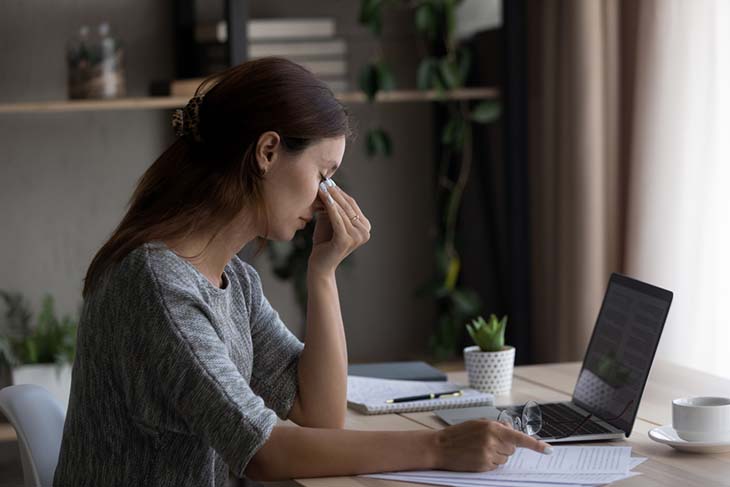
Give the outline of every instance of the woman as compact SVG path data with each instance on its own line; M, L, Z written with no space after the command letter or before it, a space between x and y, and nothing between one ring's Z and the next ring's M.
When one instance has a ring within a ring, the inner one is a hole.
M355 201L330 180L342 161L349 130L347 113L328 88L302 67L283 59L269 58L243 63L205 82L188 105L173 116L179 137L143 175L133 196L127 214L91 263L85 281L72 388L54 485L117 485L223 486L231 469L235 475L267 480L413 469L487 470L503 464L519 445L542 451L547 445L496 422L475 421L437 431L371 432L345 430L347 353L335 275L336 267L346 256L369 239L371 225ZM307 277L308 292L306 346L290 333L263 294L258 273L235 254L255 238L288 240L317 213ZM276 427L276 417L290 419L302 427Z

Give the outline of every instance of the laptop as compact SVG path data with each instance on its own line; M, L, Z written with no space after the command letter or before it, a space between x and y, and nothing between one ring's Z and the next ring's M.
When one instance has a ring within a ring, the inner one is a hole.
M535 436L551 443L618 439L630 436L639 405L673 297L672 292L614 272L610 279L573 393L571 401L543 403L538 402L543 418L542 428ZM497 419L494 415L503 409L508 409L521 413L521 405L500 407L475 407L437 411L436 415L449 424L456 424L472 419Z

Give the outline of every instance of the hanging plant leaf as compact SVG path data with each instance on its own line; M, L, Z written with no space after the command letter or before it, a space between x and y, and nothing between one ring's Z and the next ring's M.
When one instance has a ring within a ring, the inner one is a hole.
M471 119L475 122L484 124L492 122L499 118L501 110L499 102L495 100L483 100L475 106L471 113Z
M465 86L467 81L471 66L472 59L472 55L471 50L465 46L460 48L457 54L457 60L459 73L460 85Z
M451 146L456 152L462 149L464 139L465 125L463 118L459 116L453 116L447 123L442 133L442 138L441 140L443 145Z
M435 256L436 271L434 277L415 292L420 296L428 295L435 298L438 309L438 320L429 339L429 345L435 360L441 360L454 357L464 334L464 320L476 316L481 305L476 292L458 286L461 263L455 250L447 252L443 241L455 200L453 182L444 176L437 181L439 213L444 212L444 217L436 223L440 237L436 243ZM431 55L422 59L418 66L416 80L417 87L422 90L435 90L441 98L448 90L466 86L472 63L472 53L466 46L458 47L455 41L456 9L461 0L418 0L409 4L413 6L414 22L417 30L428 43L427 48ZM462 153L467 134L471 129L471 122L488 123L498 118L500 109L497 103L476 104L470 114L455 113L452 106L446 106L453 115L443 121L441 136L442 150L455 158ZM391 89L395 83L390 71L379 61L363 68L360 74L360 86L370 101L375 99L378 91ZM382 27L382 14L388 0L361 0L360 21L376 34L380 34ZM387 133L378 127L366 133L366 147L368 156L390 155L392 143Z
M442 144L446 145L451 144L454 139L454 133L456 128L456 124L454 119L450 119L444 127L442 134L441 140Z
M382 7L385 2L382 0L362 0L359 16L359 23L367 27L376 35L380 35L382 31Z
M441 61L436 59L432 67L432 71L430 79L430 88L436 90L439 96L443 96L449 87L448 88L448 83L444 77L443 73L441 71Z
M378 78L378 69L376 65L372 63L371 63L362 67L359 79L360 84L360 88L365 94L370 102L374 100L379 87Z
M431 41L435 39L437 35L438 25L438 16L433 4L429 2L424 2L417 7L415 11L415 23L418 30L424 34L429 41Z
M374 157L380 155L387 157L391 155L392 151L392 143L390 137L387 132L379 128L368 130L366 138L366 149L368 157Z
M446 56L440 60L438 66L439 74L446 89L453 89L458 88L461 84L459 67L456 63L452 63Z
M370 63L362 67L359 80L360 82L360 89L366 94L368 101L372 102L379 91L389 91L395 88L395 83L394 77L388 65L381 61Z
M445 279L444 286L448 291L453 291L455 287L458 280L460 269L460 261L459 257L455 255L450 259L448 268Z
M481 305L481 301L476 293L470 289L462 288L452 290L451 297L455 312L459 315L461 320L474 317L479 313Z
M445 276L448 272L449 267L450 263L450 259L447 255L443 242L437 244L435 251L435 257L436 269L439 276Z
M448 87L448 83L441 71L442 70L441 66L442 60L437 58L429 57L423 59L419 65L417 73L417 85L419 89L426 90L434 89L442 96ZM452 76L450 73L445 76Z
M392 91L395 87L395 80L390 68L385 62L381 61L375 65L377 79L378 89L380 91Z
M437 59L430 57L425 57L420 63L417 72L417 87L422 90L427 90L432 88L433 84L433 78L437 68Z

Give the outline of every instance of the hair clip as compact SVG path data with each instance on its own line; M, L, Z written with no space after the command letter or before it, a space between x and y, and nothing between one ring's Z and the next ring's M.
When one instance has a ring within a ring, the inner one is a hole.
M172 116L172 125L177 136L182 137L191 136L197 142L202 142L199 129L200 121L199 110L203 100L203 95L196 95L190 99L184 108L175 109Z

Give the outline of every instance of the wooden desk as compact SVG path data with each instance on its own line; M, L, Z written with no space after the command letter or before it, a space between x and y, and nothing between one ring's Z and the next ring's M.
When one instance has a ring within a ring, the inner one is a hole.
M611 484L622 487L644 486L655 487L730 487L730 453L716 454L696 454L679 452L667 446L656 443L648 438L648 431L655 426L671 423L671 399L687 395L730 395L730 380L721 378L666 362L656 361L653 367L637 415L631 436L626 440L607 442L603 444L615 446L625 445L633 448L633 455L649 458L634 471L642 471L642 475ZM503 405L523 403L531 399L539 401L569 400L580 369L580 362L525 366L516 367L513 388L510 394L496 397L496 405ZM432 413L408 413L397 415L383 415L367 416L348 410L347 428L356 429L416 429L421 428L440 429L446 426ZM357 477L335 477L312 479L296 479L297 483L309 487L422 487L427 484L396 482ZM449 380L467 384L465 371L449 372Z

